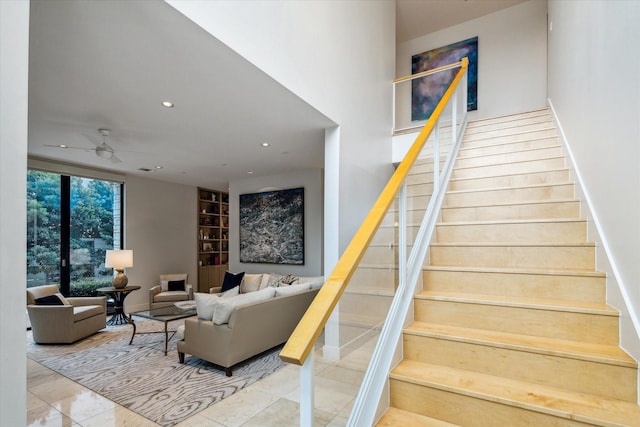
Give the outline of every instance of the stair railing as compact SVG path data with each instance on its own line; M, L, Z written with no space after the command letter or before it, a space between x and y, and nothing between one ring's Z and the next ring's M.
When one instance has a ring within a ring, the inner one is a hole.
M398 287L385 320L351 413L348 426L370 426L374 422L381 395L387 380L396 348L423 264L451 172L461 137L466 126L467 78L468 59L464 58L460 62L412 76L395 80L393 85L454 68L460 68L404 158L397 168L329 276L280 353L280 358L287 363L300 365L300 426L313 426L314 366L314 347L393 202L397 199L398 213ZM407 257L407 175L422 152L429 138L433 140L434 173L434 189L411 251ZM451 108L451 146L444 167L440 171L440 120L446 108Z

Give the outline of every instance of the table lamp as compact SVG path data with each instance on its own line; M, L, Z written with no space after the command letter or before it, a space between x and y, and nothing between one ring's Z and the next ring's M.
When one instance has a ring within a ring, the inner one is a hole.
M117 271L117 275L113 278L112 283L114 287L119 289L126 287L128 280L127 276L124 273L124 268L133 267L133 250L107 250L106 255L105 266L113 268Z

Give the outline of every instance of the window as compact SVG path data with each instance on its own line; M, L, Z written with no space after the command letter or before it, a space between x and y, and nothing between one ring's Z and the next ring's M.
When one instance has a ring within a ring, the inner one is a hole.
M122 247L122 194L123 184L117 182L29 170L27 176L27 287L48 284L57 284L64 295L85 296L95 295L95 288L111 285L112 270L104 267L106 249L118 249Z

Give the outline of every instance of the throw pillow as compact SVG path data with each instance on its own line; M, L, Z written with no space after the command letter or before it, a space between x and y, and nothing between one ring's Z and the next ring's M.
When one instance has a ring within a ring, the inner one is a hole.
M35 300L36 305L65 305L63 301L59 298L57 294L51 294L53 295L48 295L43 297L37 298Z
M245 274L240 287L240 293L247 293L254 292L260 289L261 281L262 283L263 274Z
M161 283L161 291L164 292L168 291L168 282L167 280L163 280L159 283Z
M224 292L221 292L214 295L216 295L220 298L227 298L236 296L240 294L240 287L237 286Z
M168 286L167 284L168 291L185 291L185 281L183 280L177 280L173 281L168 281Z
M236 274L231 273L226 270L221 290L221 293L240 285L245 273L243 272Z
M216 303L220 300L216 294L195 293L194 297L196 304L196 310L198 318L205 320L211 320L212 318Z
M277 274L271 273L269 281L269 286L273 287L288 286L297 280L297 277L294 277L291 273L284 276Z

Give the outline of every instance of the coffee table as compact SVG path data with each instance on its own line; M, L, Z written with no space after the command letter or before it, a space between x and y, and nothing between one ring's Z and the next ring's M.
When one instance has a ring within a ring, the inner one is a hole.
M185 310L172 305L172 306L158 308L149 310L133 312L129 313L129 322L133 327L133 333L129 344L131 345L136 333L136 325L131 316L136 316L164 323L165 344L164 351L165 356L167 355L168 341L175 335L176 331L168 331L168 323L171 321L182 319L197 315L195 307L193 309ZM162 333L162 331L153 331L151 332L137 332L141 334ZM169 337L169 332L173 333Z

